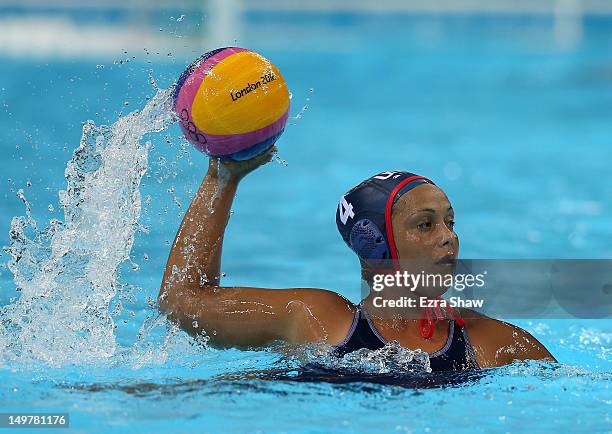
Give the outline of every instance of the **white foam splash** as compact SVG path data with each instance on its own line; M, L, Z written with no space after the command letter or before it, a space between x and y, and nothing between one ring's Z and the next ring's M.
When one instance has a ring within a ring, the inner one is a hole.
M364 348L348 353L341 357L335 356L329 348L313 348L308 355L308 362L330 369L348 371L352 373L369 374L390 374L424 372L431 372L430 362L428 354L420 349L412 350L401 346L398 341L390 341L383 347L377 350L371 350Z
M583 327L572 326L570 329L570 333L565 343L569 348L583 352L587 352L592 355L604 361L610 361L612 358L612 333L606 330L592 327L587 328Z
M64 221L50 220L48 228L40 229L31 214L29 204L22 191L17 193L26 206L26 216L13 218L10 231L11 245L6 250L11 256L8 265L21 296L15 303L2 307L0 331L0 366L10 361L43 361L54 366L93 363L112 357L118 349L109 304L117 292L119 267L130 255L141 211L140 182L147 169L148 145L139 143L145 134L162 131L174 122L172 107L172 89L159 90L142 110L130 113L110 126L97 126L92 122L85 123L80 145L66 167L67 188L58 194L64 213Z

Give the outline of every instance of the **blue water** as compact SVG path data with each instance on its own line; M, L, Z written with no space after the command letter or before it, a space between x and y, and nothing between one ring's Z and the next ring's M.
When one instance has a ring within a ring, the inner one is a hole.
M334 215L339 196L362 179L384 170L410 170L430 177L445 190L454 205L463 258L612 258L612 126L612 18L587 18L582 39L569 47L556 40L550 18L467 17L457 18L313 15L304 20L288 15L249 15L239 44L262 52L279 67L291 89L293 117L278 145L286 165L273 162L245 179L239 189L225 240L222 269L227 275L223 284L271 287L318 287L336 290L357 303L359 295L358 264L335 230ZM487 371L484 376L455 387L428 389L361 382L349 384L302 383L251 378L249 372L286 366L281 354L274 352L207 349L168 327L146 300L156 297L170 245L182 216L206 169L206 158L183 143L177 124L162 132L147 134L142 142L150 141L147 168L141 182L142 209L130 258L121 265L111 309L121 300L123 306L113 317L117 345L107 358L88 358L73 349L61 347L62 363L45 358L54 342L24 334L19 342L37 350L26 357L16 357L14 347L3 347L0 362L0 409L14 410L70 412L72 432L148 432L495 432L610 432L612 325L608 320L515 320L541 341L559 360L560 366L525 363ZM193 47L178 54L119 53L111 60L0 59L0 96L3 199L0 203L0 235L7 246L12 217L26 214L17 193L21 188L40 227L47 226L50 218L63 219L57 191L67 188L64 170L81 139L83 121L109 125L147 103L156 93L150 75L162 89L169 86L196 54L214 47ZM10 270L1 268L0 305L10 306L19 295ZM32 313L32 321L56 317ZM54 325L43 322L40 333Z

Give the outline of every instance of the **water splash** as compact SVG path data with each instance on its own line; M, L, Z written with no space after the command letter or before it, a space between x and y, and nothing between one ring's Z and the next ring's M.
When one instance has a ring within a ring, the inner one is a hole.
M589 327L580 327L574 325L570 327L570 332L564 342L569 348L575 351L585 352L604 361L609 362L612 358L612 333L604 329Z
M294 126L292 125L297 125L297 122L301 120L306 112L309 110L310 98L310 96L309 96L305 98L305 102L295 116L289 118L289 120L288 124ZM314 93L314 88L309 88L308 93L309 91L309 95ZM290 100L294 99L293 98L293 95L290 91L289 96Z
M366 348L359 349L340 357L335 356L329 348L319 347L313 347L307 353L308 363L332 370L362 374L398 374L431 372L429 357L427 353L419 349L413 350L402 347L398 341L391 341L378 350L370 350Z
M64 212L64 220L51 219L48 227L41 230L31 213L29 204L23 192L19 190L18 197L25 203L26 215L12 219L10 234L11 244L6 250L11 258L7 265L14 276L14 281L21 296L15 303L2 307L0 311L0 366L12 361L44 361L53 366L93 363L112 357L118 349L109 304L119 288L118 271L121 264L129 258L141 211L140 182L147 169L148 145L139 143L145 134L164 130L174 122L172 107L172 89L164 89L157 92L144 108L121 118L111 126L97 126L91 121L84 124L80 146L74 153L65 170L67 189L59 192L59 200Z

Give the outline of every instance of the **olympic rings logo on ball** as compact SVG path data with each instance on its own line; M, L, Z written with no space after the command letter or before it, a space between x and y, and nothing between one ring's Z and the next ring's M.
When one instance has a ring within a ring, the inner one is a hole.
M191 121L189 113L187 109L183 108L179 116L181 121L182 126L186 129L189 134L190 138L195 141L202 144L206 144L207 140L205 136L197 131L195 124Z

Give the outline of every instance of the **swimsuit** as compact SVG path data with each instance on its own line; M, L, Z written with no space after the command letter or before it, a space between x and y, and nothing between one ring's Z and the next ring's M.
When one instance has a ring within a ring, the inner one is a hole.
M459 327L453 319L449 323L448 338L443 348L429 354L430 366L433 372L442 371L458 371L478 367L465 327ZM356 310L352 325L347 336L344 341L334 347L334 354L341 358L346 354L362 348L376 350L385 346L388 342L376 329L369 317L366 310L359 305Z

